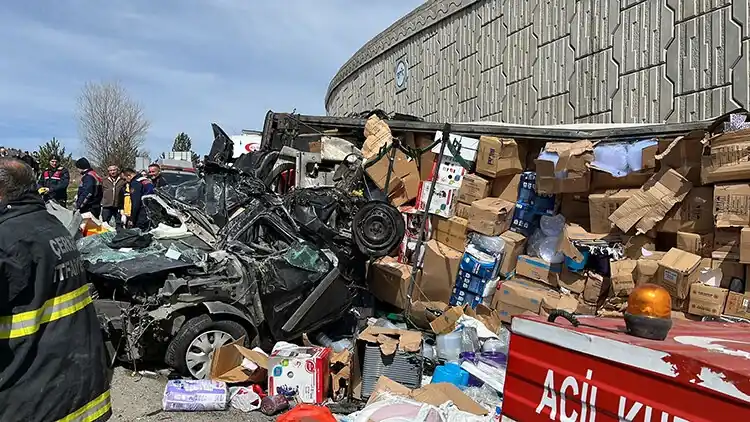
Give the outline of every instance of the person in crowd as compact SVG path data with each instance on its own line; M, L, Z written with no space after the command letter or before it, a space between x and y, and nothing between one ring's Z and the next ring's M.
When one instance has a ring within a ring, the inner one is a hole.
M81 213L90 212L94 217L99 218L101 213L101 203L103 194L102 183L102 179L92 168L89 162L86 158L80 158L75 163L76 167L79 171L81 175L81 182L78 189L75 208Z
M161 174L161 168L159 164L154 163L149 166L148 171L149 177L154 187L158 188L162 188L168 184L164 178Z
M54 200L64 207L67 207L68 196L67 191L70 180L69 170L60 164L59 157L53 155L49 162L49 167L42 172L39 182L40 187L43 188L44 192L50 199Z
M122 173L126 182L122 204L123 204L121 219L121 223L127 227L137 227L144 231L149 229L149 220L142 202L142 196L154 193L154 186L149 178L140 175L132 168L125 168Z
M108 173L102 182L103 193L102 200L102 221L109 223L111 219L115 218L115 224L119 225L121 220L119 211L122 206L121 202L122 196L122 191L125 187L126 181L121 175L119 167L115 165L112 165L107 168Z
M4 156L0 161L0 281L0 393L0 420L33 422L52 421L82 421L101 422L109 419L112 412L110 397L110 377L103 338L89 291L85 269L73 239L61 222L47 211L42 198L36 193L37 181L30 166L19 159Z

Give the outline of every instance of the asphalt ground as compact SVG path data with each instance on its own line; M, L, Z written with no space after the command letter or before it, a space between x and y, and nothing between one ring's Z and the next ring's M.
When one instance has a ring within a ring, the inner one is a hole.
M114 373L111 388L111 392L113 404L113 416L109 421L174 421L197 422L234 421L251 422L266 422L275 421L275 417L264 416L260 411L245 413L231 407L228 411L214 412L162 412L162 398L167 379L164 375L146 375L134 374L132 370L124 367L116 367Z

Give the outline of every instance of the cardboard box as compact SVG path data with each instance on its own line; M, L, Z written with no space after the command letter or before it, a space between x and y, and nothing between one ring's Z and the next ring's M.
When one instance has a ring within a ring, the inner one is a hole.
M513 316L521 315L530 311L520 307L514 305L508 304L501 302L499 302L492 306L497 312L499 316L501 321L507 324L510 324Z
M458 217L445 218L435 217L433 220L433 239L458 251L464 251L466 242L468 226L468 220Z
M572 193L570 194L562 194L560 204L560 213L564 215L567 222L573 223L583 227L588 231L591 231L589 201L588 195L584 193Z
M420 285L421 295L429 301L449 302L450 298L455 282L462 255L462 252L440 243L434 240L430 240L425 246L425 253L424 264Z
M252 350L244 347L245 337L238 340L222 346L215 351L211 363L209 379L229 383L261 383L265 382L268 375L267 371L268 367L268 357L261 349L256 349Z
M646 233L665 217L672 207L684 199L692 187L690 182L674 170L664 169L653 176L641 190L637 192L618 208L608 219L620 229L626 233L635 227L638 233Z
M516 268L516 274L521 276L547 284L551 286L556 287L558 284L559 277L562 270L562 264L552 264L548 263L542 259L533 257L526 255L519 255Z
M637 262L635 274L635 286L637 287L643 284L650 283L657 283L658 279L657 275L659 267L658 259L656 260L645 258L639 258Z
M420 186L420 177L416 162L405 155L402 151L398 150L394 158L393 169L389 183L389 191L388 196L391 203L395 206L399 206L416 198L418 194ZM367 174L380 189L384 189L387 178L390 153L386 156L382 157L372 165L366 168ZM368 158L373 159L378 156Z
M640 191L640 189L624 189L620 190L612 190L599 193L593 193L588 196L588 207L590 218L590 231L593 233L610 233L615 226L609 219L612 214L630 198Z
M573 313L576 312L579 305L577 298L569 294L563 294L557 297L545 297L542 302L541 309L539 316L548 317L553 310L561 310Z
M596 304L587 303L579 298L578 305L576 309L576 313L582 315L596 315L597 308Z
M678 137L671 141L659 141L659 148L660 153L655 157L660 163L662 169L667 168L672 168L696 186L701 184L701 167L703 148L703 143L705 132L701 130L696 130L685 136Z
M683 299L687 298L690 290L690 285L698 281L700 274L699 268L701 261L701 257L697 255L674 248L672 248L659 262L658 283L670 292L671 296L679 299Z
M483 175L493 178L521 173L524 169L520 156L518 145L515 140L484 136L480 137L478 153L476 164L476 172Z
M741 294L734 292L728 292L728 295L724 312L727 315L749 319L750 319L750 293Z
M581 296L586 303L593 304L598 304L606 297L611 285L611 281L607 276L606 278L590 270L588 273L584 291Z
M586 283L587 277L586 273L579 273L571 271L567 266L563 266L560 276L558 280L558 285L561 289L565 289L571 292L576 294L580 294L584 291Z
M468 223L469 229L489 236L495 236L509 230L515 208L515 204L511 202L498 198L486 198L472 203Z
M465 394L454 385L449 383L442 383L428 384L418 389L411 390L407 387L389 379L382 375L378 380L372 393L366 405L369 405L377 400L377 396L383 393L388 393L399 396L405 397L414 401L427 404L436 407L440 406L447 402L452 402L459 410L479 416L487 415L487 410Z
M591 190L604 190L637 189L641 187L654 175L654 169L649 169L629 174L623 177L616 177L606 172L592 169L591 174Z
M714 233L701 234L681 232L676 232L676 242L675 247L682 250L704 257L711 257L714 246Z
M327 399L330 385L330 365L331 349L324 347L298 347L294 348L285 348L274 351L268 358L268 395L272 395L295 393L300 401L304 403L317 404L322 403Z
M555 154L558 156L557 162L535 159L537 177L537 192L545 194L568 193L588 192L590 184L590 173L589 165L593 160L593 144L589 141L584 140L571 143L560 143L550 142L545 145L544 152ZM565 178L557 178L556 174L566 174Z
M679 231L695 233L711 233L714 227L713 204L713 187L693 187L681 202L670 210L662 221L657 226L657 231L675 233Z
M718 134L708 139L707 143L710 154L702 156L702 161L701 178L704 184L710 184L720 182L724 182L746 180L750 179L750 129L742 129L744 130L731 131Z
M453 217L457 200L457 192L458 188L451 187L447 185L436 183L435 188L428 212L431 214L447 218ZM426 209L432 182L426 181L422 181L419 186L416 205L416 208L422 211Z
M383 257L374 262L370 269L372 273L369 284L369 290L375 297L384 302L388 303L401 309L405 309L408 302L407 297L411 274L411 266L406 264L399 263L394 257ZM416 287L414 290L415 300L418 296L419 290Z
M446 145L443 158L440 163L435 162L430 180L449 186L457 188L461 186L464 177L470 170L463 167L454 157L450 149ZM460 156L467 164L472 165L476 158L479 141L478 139L451 134L449 136L451 144L458 147ZM442 145L439 143L433 147L432 152L439 154ZM442 130L435 133L435 140L442 139Z
M456 204L455 215L457 217L468 219L471 207L471 205L460 202Z
M490 194L491 186L491 182L479 176L472 174L468 174L464 176L463 182L458 191L458 201L468 204L471 204L476 201L486 198Z
M524 251L526 244L526 237L518 233L511 231L506 231L499 236L504 240L505 244L503 255L500 265L499 274L506 277L514 271L515 271L518 258Z
M495 178L492 183L491 194L490 196L504 199L510 202L514 202L518 201L518 194L521 177L520 173L512 176L503 176Z
M559 299L560 294L546 286L529 281L518 279L504 281L499 284L494 296L492 303L492 308L497 309L498 304L502 303L530 311L536 314L539 314L542 302L546 298L550 298Z
M728 255L715 252L715 258L711 260L711 268L717 269L715 268L721 269L722 273L721 287L729 288L733 279L738 279L744 282L746 277L745 265L735 260L728 258Z
M746 264L750 264L750 228L742 228L741 232L740 243L740 262Z
M727 289L709 286L700 283L696 283L691 285L689 297L689 303L688 312L693 315L703 315L718 316L723 313L728 291Z
M611 288L614 296L627 297L635 287L635 272L638 260L628 259L617 261L613 261L610 263L611 283Z
M718 228L733 227L747 227L750 223L750 184L726 184L714 186L714 208L715 226Z
M433 136L420 133L408 132L403 135L403 143L412 148L417 149L424 149L433 143ZM437 156L437 154L431 151L424 151L417 161L420 174L420 180L430 180L433 164Z
M714 244L712 254L718 253L722 256L718 258L726 259L739 260L741 251L741 229L737 227L731 228L717 228L714 233Z

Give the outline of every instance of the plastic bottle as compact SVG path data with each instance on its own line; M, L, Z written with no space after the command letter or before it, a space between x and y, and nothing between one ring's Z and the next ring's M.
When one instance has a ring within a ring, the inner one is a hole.
M320 332L315 337L318 344L323 345L321 346L329 347L333 348L333 340L324 333Z
M437 336L437 354L439 358L448 361L458 361L459 355L461 351L462 343L462 337L461 332L454 332Z

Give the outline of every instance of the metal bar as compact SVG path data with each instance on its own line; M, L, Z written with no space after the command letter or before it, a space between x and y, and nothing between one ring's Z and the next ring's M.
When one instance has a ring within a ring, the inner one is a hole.
M451 125L453 134L472 136L505 136L517 139L536 139L550 141L570 141L586 139L608 141L648 137L665 137L685 135L695 130L708 130L714 123L714 119L694 122L658 124L639 126L581 129L535 126L464 123L456 123ZM326 128L351 129L364 129L366 119L326 116L294 115L294 119L307 126ZM442 125L438 123L418 121L394 120L387 120L389 127L394 131L405 131L429 133L434 133L440 130ZM283 120L288 113L276 113L274 119Z
M436 181L436 172L432 178L428 196L420 223L419 233L413 256L414 257L411 271L409 284L407 292L407 302L405 311L405 315L408 315L410 311L414 286L416 281L416 275L418 268L419 258L423 247L425 234L425 228L429 212L435 189ZM443 134L441 142L441 147L437 159L438 165L442 161L447 144L450 142L451 124L445 123L443 130Z
M397 150L399 146L399 142L397 138L392 138L391 145L391 152L388 156L389 163L384 189L385 194L388 199L389 197L389 187L390 183Z

